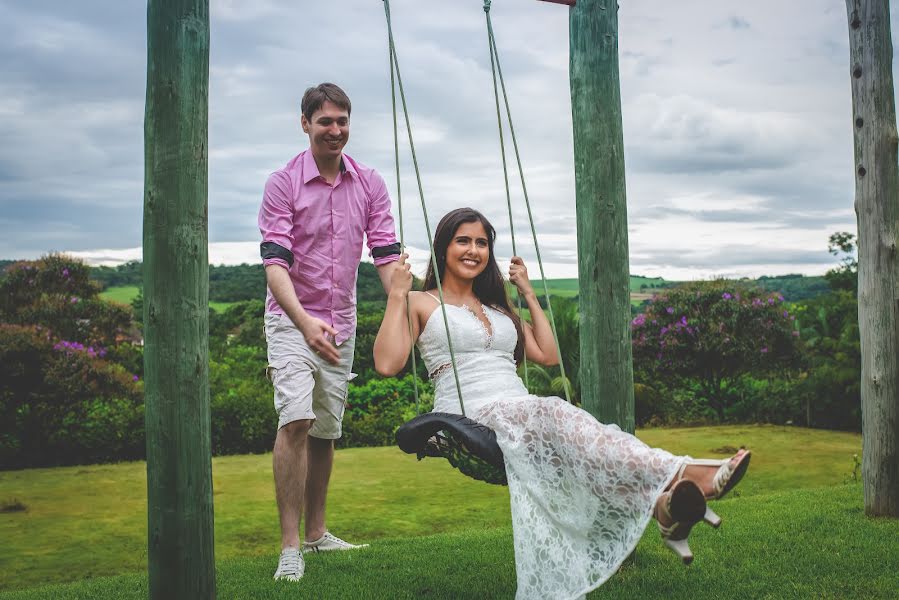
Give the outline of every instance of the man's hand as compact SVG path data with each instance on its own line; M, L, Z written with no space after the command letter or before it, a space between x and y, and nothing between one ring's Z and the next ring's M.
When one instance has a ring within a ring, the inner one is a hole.
M406 297L411 289L413 282L413 277L410 270L411 266L406 261L409 255L405 253L400 255L400 259L397 261L397 265L394 269L391 275L389 295L398 295Z
M307 317L300 325L299 327L311 349L317 354L332 364L337 365L340 359L340 355L335 345L331 340L336 338L337 332L335 329L320 319L312 317Z
M524 263L522 258L514 255L511 259L511 263L509 271L509 281L516 286L520 295L525 297L529 294L533 294L533 289L528 277L527 268Z

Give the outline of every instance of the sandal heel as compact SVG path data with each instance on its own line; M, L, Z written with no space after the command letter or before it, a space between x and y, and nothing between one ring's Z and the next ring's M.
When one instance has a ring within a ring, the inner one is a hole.
M722 520L711 508L707 506L705 513L703 517L703 521L714 528L720 527Z

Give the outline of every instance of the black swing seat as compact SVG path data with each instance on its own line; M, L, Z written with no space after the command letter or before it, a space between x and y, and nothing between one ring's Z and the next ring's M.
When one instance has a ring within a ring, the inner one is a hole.
M467 476L490 483L503 485L507 484L503 454L497 442L495 432L488 427L459 414L439 412L421 414L401 426L396 433L396 440L400 449L409 454L416 454L419 461L425 457L445 457L451 465Z

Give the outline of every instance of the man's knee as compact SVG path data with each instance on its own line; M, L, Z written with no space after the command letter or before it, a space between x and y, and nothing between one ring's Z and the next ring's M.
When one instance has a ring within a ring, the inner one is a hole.
M300 419L288 423L279 429L278 435L286 438L293 442L305 442L308 436L308 434L314 422L314 419Z

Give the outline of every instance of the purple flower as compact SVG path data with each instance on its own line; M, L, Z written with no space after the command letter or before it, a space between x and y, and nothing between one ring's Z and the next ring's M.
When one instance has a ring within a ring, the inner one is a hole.
M659 333L661 334L659 335L664 335L668 332L669 328L667 327L662 327Z
M666 307L666 311L668 314L672 314L675 312L673 307L668 307L667 309Z
M784 297L780 294L777 295L778 300L782 302L784 301Z
M79 298L74 296L70 298L70 303L74 304L79 302Z
M65 267L62 271L62 275L66 278L68 278L70 277L70 273L68 269L66 268Z
M788 311L784 311L783 314L783 315L786 319L789 315Z
M688 321L686 316L682 316L679 323L685 326L688 324Z
M132 380L133 382L137 382L139 379L140 378L136 375L133 375Z
M641 314L638 314L632 321L632 325L638 327L644 325L645 321L645 315Z
M768 352L768 348L766 347L761 348L761 354L766 354Z
M768 304L770 305L774 305L775 303L775 302L774 298L769 298L768 300Z
M763 304L761 300L757 298L754 298L752 304L754 306L760 306Z
M799 337L799 331L795 331L795 329L792 333L793 337Z
M722 295L722 298L725 300L729 300L733 297L730 293L726 292L725 291Z

